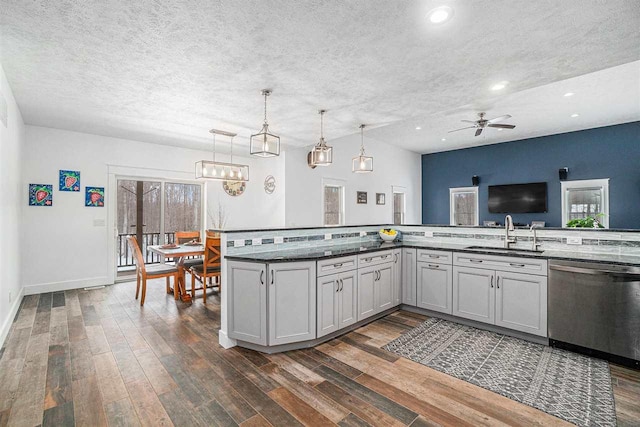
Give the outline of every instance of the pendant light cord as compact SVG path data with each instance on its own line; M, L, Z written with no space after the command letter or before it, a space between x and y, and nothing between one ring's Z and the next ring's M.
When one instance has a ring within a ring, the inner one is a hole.
M267 100L268 92L265 91L264 94L264 124L267 124Z
M363 156L365 152L364 147L364 138L363 133L365 125L363 124L360 125L361 133L361 144L360 155Z

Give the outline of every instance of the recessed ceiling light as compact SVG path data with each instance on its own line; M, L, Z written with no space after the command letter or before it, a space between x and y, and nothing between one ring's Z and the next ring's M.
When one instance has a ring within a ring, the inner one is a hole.
M564 94L564 97L570 97L574 95L574 93L572 92L568 92Z
M421 130L421 128L422 127L418 126L414 129L419 130Z
M448 21L452 18L453 14L453 9L447 6L440 6L428 12L427 17L432 24L442 24Z
M442 138L441 141L444 141L442 142L446 141L446 138Z
M577 113L575 113L570 116L573 118L577 117L580 115Z
M504 89L508 83L507 81L503 81L498 83L497 83L492 86L491 85L491 90L496 91Z

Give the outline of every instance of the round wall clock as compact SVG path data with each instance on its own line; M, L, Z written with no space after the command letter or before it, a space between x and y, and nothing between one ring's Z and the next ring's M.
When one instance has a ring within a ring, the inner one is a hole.
M242 181L222 181L224 191L231 196L238 196L244 193L246 186L246 182Z
M264 185L265 192L268 194L272 194L275 190L276 186L275 182L275 178L271 175L270 175L265 178Z

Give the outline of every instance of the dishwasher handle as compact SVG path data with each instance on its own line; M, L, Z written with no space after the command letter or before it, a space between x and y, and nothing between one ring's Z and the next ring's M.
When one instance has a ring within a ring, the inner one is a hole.
M640 277L640 273L633 272L621 270L617 270L597 269L580 267L560 265L550 265L548 269L553 270L567 272L583 274L596 275L605 275L628 276L636 276Z

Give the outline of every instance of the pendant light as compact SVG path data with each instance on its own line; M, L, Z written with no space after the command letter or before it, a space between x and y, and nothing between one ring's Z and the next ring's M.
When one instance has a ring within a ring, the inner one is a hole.
M270 157L279 156L280 152L280 137L269 132L269 126L267 120L267 97L271 94L271 90L265 89L261 91L264 98L264 122L260 132L251 136L250 141L250 154L253 155L263 157Z
M352 159L352 172L357 173L366 173L373 172L373 157L367 156L365 154L364 143L364 139L363 132L365 127L365 123L360 125L361 137L361 141L360 154Z
M244 182L249 181L249 165L233 164L233 139L237 134L221 130L211 129L209 133L213 134L213 161L201 160L195 164L195 177L215 180ZM216 161L216 135L221 135L231 137L230 163Z
M318 110L321 117L321 136L319 141L314 147L311 152L311 164L315 166L327 166L332 164L332 147L327 145L323 135L323 117L327 110Z

